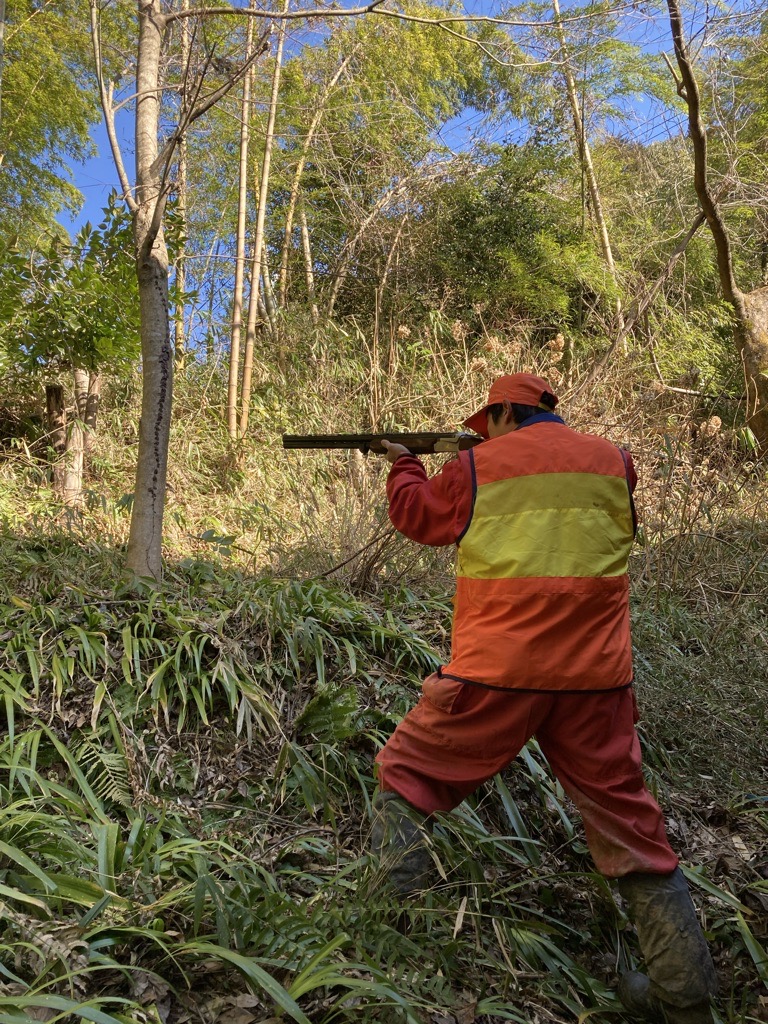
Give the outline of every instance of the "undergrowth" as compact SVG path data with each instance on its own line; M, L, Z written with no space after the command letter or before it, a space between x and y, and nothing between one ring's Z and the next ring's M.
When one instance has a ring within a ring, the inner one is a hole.
M0 827L0 898L3 908L0 1008L9 1017L72 1012L103 1024L115 1018L259 1020L274 1013L296 1021L504 1021L614 1019L618 1006L610 986L637 953L630 928L607 883L592 873L580 824L533 742L507 772L439 823L433 849L441 881L419 902L397 903L365 854L374 752L417 694L418 683L445 651L446 596L388 586L365 596L323 579L255 578L221 562L190 560L172 567L163 589L136 594L114 586L116 555L91 543L88 573L72 583L83 549L65 536L31 544L5 536L1 633L5 639L0 686L8 727L0 749L3 773ZM639 689L647 706L644 736L651 777L670 813L672 838L693 869L692 881L725 984L723 1021L756 1020L766 880L755 869L768 843L757 765L764 732L746 733L748 691L739 710L722 690L709 693L706 708L720 712L698 747L694 721L705 718L688 662L713 626L693 600L657 615L650 590L638 596ZM735 637L748 617L729 617L708 653L710 676L731 676ZM669 714L672 700L690 705L689 716Z
M494 371L523 369L508 353L473 362L465 352L450 366L464 391L450 390L440 353L430 351L434 398L426 405L419 387L378 380L379 411L340 394L329 370L312 388L260 382L254 439L231 447L212 426L222 395L221 380L196 370L180 383L173 427L166 576L161 587L140 589L121 582L135 432L135 385L123 382L91 464L83 505L65 510L52 501L44 458L34 444L13 446L0 466L0 701L6 721L0 744L0 1014L7 1021L74 1016L101 1024L130 1020L158 1024L264 1024L268 1021L452 1024L622 1019L614 991L617 975L637 958L637 944L615 890L593 871L580 822L533 741L509 769L436 825L431 848L440 881L417 901L397 901L366 854L375 753L418 694L420 679L446 656L450 628L451 552L425 550L394 535L385 516L382 463L334 455L289 455L279 449L279 432L363 429L378 422L412 429L453 426L471 407ZM768 819L766 762L766 537L762 469L727 422L728 411L675 400L639 383L632 403L619 376L565 410L571 423L632 445L642 482L637 497L642 525L632 562L635 663L646 770L684 863L721 978L718 1012L724 1024L765 1020ZM726 427L702 429L718 411Z

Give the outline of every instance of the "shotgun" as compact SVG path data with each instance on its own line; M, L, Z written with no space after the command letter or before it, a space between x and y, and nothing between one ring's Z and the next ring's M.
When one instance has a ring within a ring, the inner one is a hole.
M301 449L308 450L343 449L384 454L385 450L381 442L385 440L403 445L414 455L441 453L455 453L472 448L484 440L481 436L468 433L433 432L415 433L402 433L388 432L380 434L352 434L298 435L284 434L282 438L283 448L292 450Z

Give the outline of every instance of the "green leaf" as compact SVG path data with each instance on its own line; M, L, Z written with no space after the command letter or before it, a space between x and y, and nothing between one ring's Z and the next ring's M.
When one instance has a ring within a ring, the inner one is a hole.
M218 958L228 963L239 971L249 983L259 990L266 992L274 1002L298 1024L312 1024L285 988L252 959L218 945L204 942L190 942L179 948L178 952Z
M56 889L56 884L49 875L45 872L29 857L22 851L0 840L0 854L17 863L42 883L45 889L49 892L54 892Z
M521 839L523 848L530 864L537 865L541 863L541 854L538 848L538 844L531 838L518 807L501 776L497 775L494 780L495 786L501 798L502 804L512 827L515 836Z
M747 949L754 962L759 976L764 984L768 987L768 952L757 940L748 925L742 913L739 910L736 915L737 926Z
M18 902L24 903L44 911L48 911L48 906L44 901L29 895L19 890L0 883L0 895Z
M296 977L290 986L289 993L292 997L297 999L318 987L332 987L336 984L344 984L344 979L339 970L339 965L333 962L327 963L318 969L319 965L341 946L351 941L348 935L342 934L331 941L316 953L311 960Z
M124 1024L119 1018L104 1012L90 1003L84 1003L62 996L38 993L37 994L3 997L0 997L0 1008L4 1007L9 1008L15 1006L22 1010L28 1007L59 1011L64 1014L71 1015L90 1021L94 1024ZM0 1022L7 1021L11 1024L19 1024L19 1016L2 1014L0 1018ZM130 1006L130 1000L115 997L110 997L109 1001Z
M718 901L739 911L748 911L748 908L743 905L734 895L722 889L702 875L699 871L680 865L682 872L688 881L710 895L716 898Z

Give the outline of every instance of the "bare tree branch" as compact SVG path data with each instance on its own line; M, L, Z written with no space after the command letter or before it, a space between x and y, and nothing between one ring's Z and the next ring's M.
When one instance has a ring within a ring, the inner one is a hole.
M115 109L112 103L113 91L111 83L108 90L104 79L101 49L101 38L99 12L96 0L91 0L90 5L91 32L97 80L104 119L110 146L122 189L122 197L131 211L136 212L138 206L133 196L131 183L126 171L117 137L114 118Z
M555 25L555 20L535 20L515 19L482 15L458 15L430 18L408 14L398 10L381 9L386 0L376 0L362 7L344 9L338 8L325 8L303 9L279 13L232 7L206 7L168 13L164 17L169 21L195 16L242 16L294 20L311 18L348 17L371 13L400 20L441 27L453 24L483 24L551 30ZM621 3L607 11L603 9L588 11L561 19L561 24L580 23L598 18L603 20L609 14L618 14L623 11L636 12L636 4L631 0L626 3Z
M667 0L675 54L680 73L678 91L687 102L689 117L689 130L694 156L694 182L695 190L715 243L718 271L724 296L743 321L745 315L743 295L736 284L733 272L730 241L719 207L710 192L707 177L707 147L706 132L702 121L699 88L692 69L683 35L682 19L678 0Z
M704 213L700 211L692 223L688 231L678 243L669 258L662 272L648 291L637 299L636 304L631 309L622 329L616 335L611 344L598 362L594 364L586 376L568 396L571 400L577 398L598 376L619 346L632 330L639 319L652 304L664 283L668 280L679 258L706 219Z
M685 91L684 86L681 80L678 76L677 72L666 52L662 52L662 56L675 82L678 95L685 99Z
M188 17L243 16L266 19L295 20L314 18L341 17L349 17L374 12L387 0L373 0L373 2L363 7L344 9L328 9L322 8L297 10L278 13L271 11L258 11L251 8L223 7L210 7L196 8L185 11L170 12L164 16L168 21L173 21Z
M295 211L297 205L302 176L314 139L315 133L325 111L327 101L352 60L357 54L361 45L357 44L342 60L331 79L326 85L304 139L300 156L292 179L285 217L285 223L279 273L278 301L281 308L285 308L287 295L289 251Z
M166 171L172 162L174 153L180 139L191 124L197 120L210 109L244 78L250 68L268 47L267 37L263 36L261 44L236 72L219 87L211 93L199 99L205 73L205 69L199 77L195 99L187 113L182 115L178 124L157 158L154 166L158 169L165 164Z

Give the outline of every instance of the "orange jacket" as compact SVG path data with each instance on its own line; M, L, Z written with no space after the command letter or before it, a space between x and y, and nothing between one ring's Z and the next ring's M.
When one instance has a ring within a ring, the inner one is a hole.
M447 466L430 481L417 459L402 457L392 468L388 482L391 521L414 540L436 544L458 541L457 576L451 662L441 670L444 676L491 687L543 691L597 691L630 685L632 674L628 595L627 561L633 538L634 516L631 493L636 478L628 455L603 439L571 430L554 414L540 414L512 433L488 440Z

